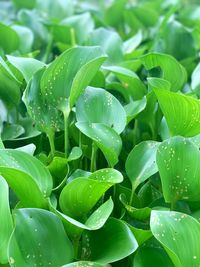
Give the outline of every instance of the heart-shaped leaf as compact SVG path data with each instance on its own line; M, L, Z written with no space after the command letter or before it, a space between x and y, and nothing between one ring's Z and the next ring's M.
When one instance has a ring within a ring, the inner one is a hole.
M86 223L82 223L58 211L51 206L52 211L56 214L63 220L65 220L65 222L69 223L79 228L79 232L83 231L83 229L90 230L96 230L101 228L105 223L109 217L113 209L114 205L112 200L111 198L108 200L100 206L89 216L85 222ZM67 229L68 233L70 234L73 235L73 231L72 233L69 233L71 229Z
M42 62L33 58L16 57L8 55L7 54L7 58L10 63L21 72L27 84L32 77L34 73L45 66L46 65Z
M194 136L200 133L200 127L198 122L200 122L200 101L191 97L185 95L167 91L168 90L154 89L154 91L158 100L159 104L166 119L171 135L179 135L187 137L190 136Z
M52 266L59 267L64 264L71 262L73 258L73 249L71 243L65 233L64 228L61 222L56 215L48 211L40 209L21 209L15 211L15 219L16 225L12 236L9 245L9 261L10 265L14 267L31 266Z
M124 130L126 123L126 114L124 109L118 100L111 94L104 89L91 87L87 87L83 95L79 99L76 105L76 117L78 122L97 123L102 123L111 127L119 134ZM116 114L118 115L116 118Z
M120 220L114 218L110 218L106 223L103 228L92 232L88 232L86 238L87 241L85 245L86 245L87 254L84 256L88 256L90 260L101 263L105 264L117 261L121 259L126 257L131 254L137 249L138 245L136 240L134 236L126 224Z
M13 190L20 199L23 204L28 206L43 207L45 204L45 200L44 198L49 196L51 192L52 188L52 178L47 168L38 160L34 157L24 152L10 149L0 149L0 171L1 175L5 178L8 183Z
M102 151L107 160L112 168L118 161L118 157L120 153L122 145L122 142L120 137L116 132L115 130L104 124L100 123L94 123L78 122L77 124L76 122L76 127L83 133L94 141L95 143Z
M66 112L66 99L70 98L69 99L70 108L72 108L75 103L77 99L83 91L89 84L103 62L107 58L100 48L101 47L76 47L66 51L54 60L49 66L44 73L41 80L41 90L42 94L48 97L48 101L53 105L60 108L64 112Z
M80 218L87 214L94 206L100 198L112 185L122 182L123 178L120 172L116 170L112 169L103 169L95 172L88 177L83 177L77 178L68 183L61 192L59 201L61 209L64 213L73 218Z
M113 63L121 62L123 60L123 56L122 47L123 43L119 35L119 34L114 31L103 28L98 28L91 32L89 37L88 44L93 46L97 45L101 47L105 52L108 56L107 62L114 64Z
M40 80L45 69L41 69L34 74L32 79L28 84L23 96L23 99L26 105L29 114L36 123L36 124L39 129L40 130L49 134L53 133L61 127L61 115L56 108L51 105L47 105L47 100L46 98L42 96L40 86Z
M200 225L195 219L188 215L179 212L165 211L152 211L151 219L150 224L152 232L156 239L163 245L175 266L178 267L189 267L187 266L195 267L199 266L200 256L199 237L200 239Z
M177 91L183 88L183 86L186 82L187 78L187 75L186 71L182 65L173 57L169 55L165 54L157 53L153 52L143 56L140 58L146 69L148 70L152 69L156 67L160 67L163 73L163 78L171 83L171 90L173 91ZM173 74L176 73L176 75Z
M184 199L188 199L192 201L200 201L200 164L199 166L200 158L200 153L198 148L191 140L181 137L174 137L165 141L159 146L156 159L162 183L163 194L166 202L174 203L178 200Z
M73 161L80 158L82 156L82 152L81 148L77 147L73 147L67 159L68 162Z
M9 205L9 189L7 184L3 177L0 176L0 215L1 213L0 220L0 263L3 264L7 263L8 262L8 258L7 251L10 237L13 230L13 225L11 213Z
M146 180L158 171L156 163L156 152L159 145L159 143L154 141L145 141L135 146L129 154L127 159L126 162L125 169L126 167L126 172L131 182L134 189L136 189L138 185Z

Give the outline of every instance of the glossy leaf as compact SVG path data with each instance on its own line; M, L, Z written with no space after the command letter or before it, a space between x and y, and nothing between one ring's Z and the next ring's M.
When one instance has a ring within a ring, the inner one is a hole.
M78 122L77 124L76 122L76 127L83 133L94 141L97 146L101 149L105 157L109 163L112 167L118 162L118 158L122 146L122 142L120 136L111 128L104 124L98 123L92 123Z
M9 56L8 54L7 58L10 63L21 72L27 84L32 77L34 73L45 66L45 64L40 61L37 60L33 58L27 58L19 57Z
M200 128L198 123L200 120L200 101L189 96L181 94L171 92L164 90L160 90L156 89L154 91L158 100L159 104L166 119L171 135L179 135L187 137L196 135L200 133Z
M58 130L61 126L61 116L54 106L50 105L47 104L47 98L43 97L42 97L40 85L40 80L45 69L41 69L34 74L32 79L28 84L23 96L23 101L25 102L28 112L33 120L35 121L37 126L39 130L43 131L49 134L51 134Z
M71 109L75 103L77 99L84 90L89 84L101 65L104 61L106 57L105 55L99 47L76 47L78 48L73 48L66 51L61 55L53 61L43 74L41 81L41 90L42 94L48 97L48 101L55 106L59 107L62 111L66 109L66 99L69 98L69 102Z
M93 261L106 264L114 262L126 257L131 254L137 249L138 245L136 240L134 236L128 227L125 223L119 220L114 218L110 218L104 226L103 228L94 232L87 232L88 240L89 258ZM98 244L98 248L96 245L94 244Z
M1 80L0 87L0 95L1 99L5 101L7 104L7 105L11 106L19 104L21 96L20 87L21 84L20 83L16 78L12 72L10 70L4 60L0 57L0 82Z
M61 222L56 215L48 211L40 209L20 209L15 211L15 217L16 225L12 236L10 241L9 248L9 261L12 266L16 267L27 266L27 265L32 266L43 266L48 265L60 267L62 265L71 262L73 258L73 249L71 243L65 233L64 228ZM59 257L56 255L59 250Z
M76 116L78 122L97 123L102 123L111 127L119 134L124 130L126 123L126 115L124 109L118 100L111 94L103 89L99 88L88 87L83 94L79 99L76 106ZM118 115L116 118L116 113Z
M187 78L187 74L185 69L184 68L176 59L169 55L158 53L150 53L143 56L142 55L141 60L147 70L149 70L156 67L160 67L163 73L162 75L164 79L170 82L171 84L171 89L172 91L176 91L181 90L186 82ZM176 75L173 74L176 73Z
M135 146L129 154L127 159L126 162L125 169L126 167L126 172L134 188L136 189L139 184L143 182L158 171L156 163L156 153L159 143L154 141L145 141Z
M150 216L151 210L152 209L148 207L140 208L136 208L128 204L126 197L124 194L121 194L119 197L121 202L127 211L127 212L129 215L131 217L138 220L145 220L149 218Z
M199 163L200 157L200 153L198 147L191 141L185 138L181 137L174 137L165 141L159 146L156 158L158 168L161 178L164 197L166 202L171 202L173 203L181 199L188 199L192 201L196 201L200 200L200 176L199 178L200 168Z
M100 206L88 217L84 223L81 222L76 220L71 217L60 212L51 207L53 212L59 216L62 220L66 220L64 221L71 224L74 226L78 227L80 232L84 230L82 229L91 230L97 230L101 228L105 223L109 217L113 209L114 205L112 200L111 198L108 200ZM70 231L69 228L68 231Z
M0 176L0 215L1 213L0 222L0 263L2 263L3 264L8 262L8 258L7 251L10 237L13 230L13 223L10 209L9 202L9 189L7 184L3 177Z
M150 266L148 267L161 266L172 267L174 266L170 260L170 259L166 253L162 248L152 247L141 247L136 254L133 265L135 267L143 267Z
M24 204L30 206L36 205L34 206L40 207L45 205L45 201L44 197L49 196L51 192L52 188L52 179L50 174L46 167L38 160L34 157L26 153L21 151L5 149L0 149L0 170L1 174L6 180L10 186ZM31 197L33 193L34 197Z
M64 265L61 267L81 267L79 266L86 267L104 267L106 266L102 264L89 261L77 261L79 262L75 262L67 264L68 265Z
M153 211L151 217L151 221L150 223L153 234L159 242L163 245L175 266L179 267L185 267L189 266L194 267L198 266L200 257L200 252L199 245L198 241L200 237L200 225L195 219L188 215L179 212L161 211Z
M94 46L100 46L103 50L108 56L108 57L107 61L110 63L114 63L121 62L123 58L122 46L123 44L121 39L119 35L115 31L109 30L102 28L97 28L99 29L95 29L90 35L88 42L89 45Z
M59 201L62 211L66 214L74 218L80 218L87 214L94 206L100 198L112 185L122 182L123 178L120 172L113 169L103 169L95 172L88 177L83 177L77 178L68 183L61 192Z
M67 159L68 162L78 159L82 156L82 152L81 148L77 147L73 147Z

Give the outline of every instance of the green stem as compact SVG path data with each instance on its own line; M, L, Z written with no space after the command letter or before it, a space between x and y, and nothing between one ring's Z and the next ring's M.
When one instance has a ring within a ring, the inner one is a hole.
M93 141L92 145L92 149L91 160L90 171L92 172L96 171L96 153L98 148L97 147L95 143Z
M56 132L52 131L47 134L49 141L51 153L52 157L54 157L55 153L55 144L54 143L55 133Z
M64 141L65 155L66 159L68 155L69 146L69 142L68 129L68 124L69 112L64 112Z
M133 134L133 145L135 146L137 141L137 137L138 125L138 120L135 120L135 122L133 132L134 136Z
M176 209L176 201L172 201L174 202L171 202L171 205L170 210L173 211Z
M44 57L43 59L44 63L48 63L49 57L52 49L53 41L53 35L51 31L50 34L47 47L45 52Z
M70 29L71 41L72 47L75 47L76 45L76 43L75 32L73 28Z
M135 191L135 186L132 185L131 195L130 198L129 205L132 206L133 199Z
M81 239L77 238L73 240L74 253L74 257L77 261L78 258L79 246L79 240Z

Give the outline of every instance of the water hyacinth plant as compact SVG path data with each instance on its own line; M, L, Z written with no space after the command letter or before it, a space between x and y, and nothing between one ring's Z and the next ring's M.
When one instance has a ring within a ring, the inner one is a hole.
M200 267L200 259L200 77L199 53L200 49L200 8L198 0L143 0L139 1L121 0L102 1L78 0L0 0L0 267L76 267L80 266L91 267L152 267Z

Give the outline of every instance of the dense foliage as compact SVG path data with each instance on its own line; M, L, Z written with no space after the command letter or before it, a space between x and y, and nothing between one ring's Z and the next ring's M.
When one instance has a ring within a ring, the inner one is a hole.
M134 0L97 1L65 0L14 0L0 2L0 214L0 266L27 267L119 266L136 267L200 267L200 77L199 53L200 49L200 10L199 1L185 0Z

